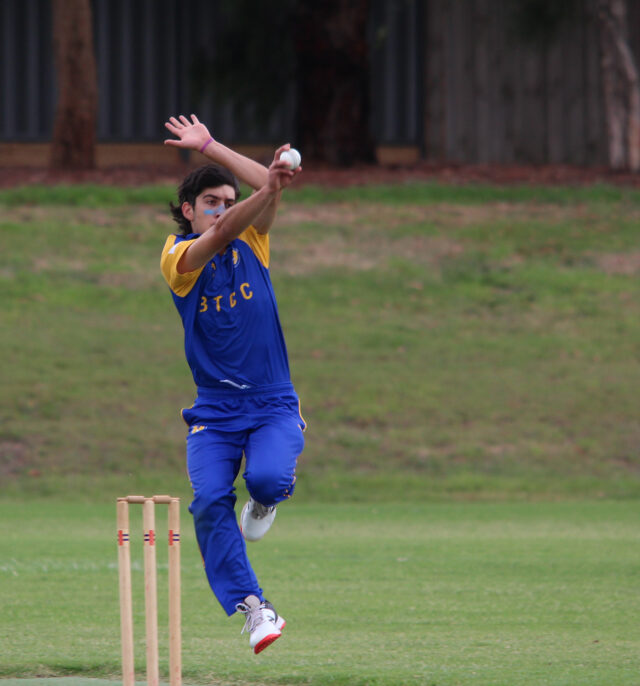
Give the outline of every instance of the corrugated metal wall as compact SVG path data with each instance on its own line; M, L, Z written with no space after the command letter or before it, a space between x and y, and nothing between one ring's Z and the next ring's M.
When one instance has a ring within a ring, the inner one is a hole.
M225 142L264 143L292 138L295 132L295 93L293 87L284 85L285 100L280 110L259 128L238 127L233 105L219 101L214 87L205 93L195 92L190 74L193 61L201 55L211 57L215 48L215 38L219 17L215 0L93 0L99 96L98 139L103 142L156 141L164 137L163 123L170 114L197 112ZM0 141L48 141L52 132L56 96L52 49L50 0L0 0ZM373 0L371 31L376 43L372 56L372 82L374 89L372 128L375 139L386 142L420 143L422 117L420 95L421 50L419 16L420 0ZM386 23L384 36L379 29L379 20Z
M46 140L50 136L54 113L54 74L52 60L51 11L50 0L1 0L0 8L0 139L13 141L30 140Z
M372 119L372 130L377 141L381 144L408 144L423 147L424 104L425 28L425 2L421 0L387 0L373 3L370 26L371 66L371 89L373 106Z
M194 3L182 2L184 9L179 11L175 0L93 0L99 99L98 138L103 141L157 140L163 131L162 124L168 116L184 110L189 104L188 84L186 78L186 63L189 58L190 43L187 37L184 47L186 17L198 16L200 8L193 7Z

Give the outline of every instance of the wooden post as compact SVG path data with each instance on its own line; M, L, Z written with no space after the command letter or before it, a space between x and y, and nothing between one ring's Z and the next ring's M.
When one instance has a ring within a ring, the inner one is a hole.
M155 504L153 498L145 498L143 506L144 560L145 594L147 681L148 686L159 686L158 634L157 603L156 537L155 524Z
M180 502L178 498L171 498L168 509L168 525L169 551L168 556L169 572L169 652L170 686L181 686L181 605L180 590L181 586L180 573Z
M118 555L121 633L123 682L123 686L135 686L134 663L132 596L130 552L129 511L129 505L126 498L118 498L117 503Z

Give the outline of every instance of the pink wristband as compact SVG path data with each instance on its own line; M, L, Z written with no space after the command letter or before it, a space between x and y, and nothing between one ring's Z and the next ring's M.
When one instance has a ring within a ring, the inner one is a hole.
M200 153L204 153L205 150L210 143L214 141L214 137L210 137L202 147L201 146Z

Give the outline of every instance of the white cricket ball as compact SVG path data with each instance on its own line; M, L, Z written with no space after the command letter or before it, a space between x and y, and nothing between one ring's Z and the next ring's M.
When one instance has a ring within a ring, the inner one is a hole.
M301 160L301 156L299 152L294 148L290 148L289 150L282 152L279 159L287 162L291 170L295 170L300 166Z

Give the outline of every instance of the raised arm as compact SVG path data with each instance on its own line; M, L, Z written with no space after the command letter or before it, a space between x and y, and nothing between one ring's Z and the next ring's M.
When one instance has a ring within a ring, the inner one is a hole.
M270 228L264 225L264 217L269 218L269 226L275 215L281 191L288 186L301 169L291 171L287 162L279 160L280 154L290 146L279 147L274 156L274 159L267 171L266 183L249 197L228 209L203 233L187 248L178 265L178 272L184 273L198 269L203 266L217 253L224 249L230 242L236 238L250 225L262 222L262 225L255 227L263 234Z
M239 179L256 190L262 188L267 182L268 172L267 168L258 162L236 152L213 139L207 127L199 121L195 114L191 114L191 122L183 115L172 117L164 125L176 138L163 141L166 145L199 151L210 160L227 168Z

